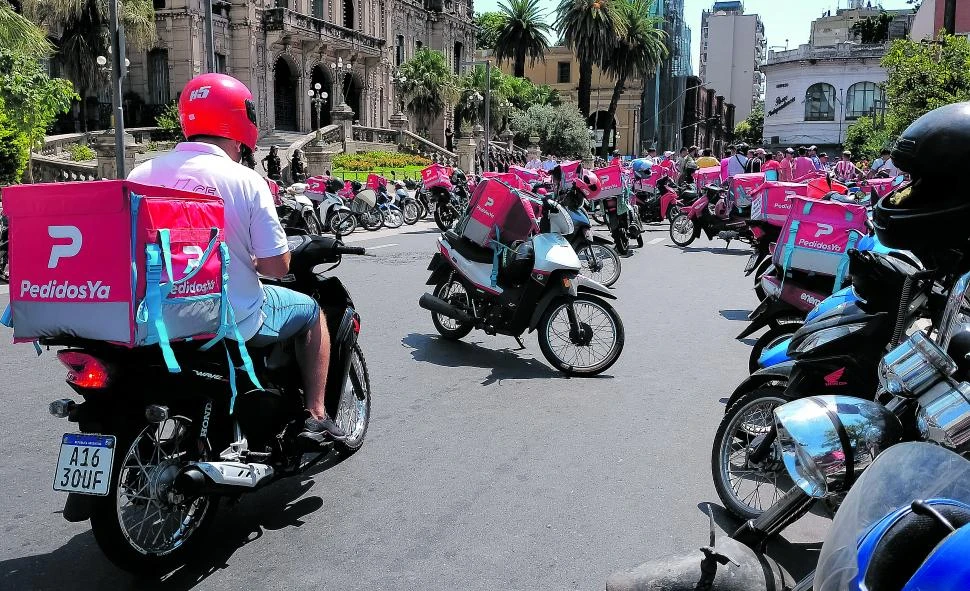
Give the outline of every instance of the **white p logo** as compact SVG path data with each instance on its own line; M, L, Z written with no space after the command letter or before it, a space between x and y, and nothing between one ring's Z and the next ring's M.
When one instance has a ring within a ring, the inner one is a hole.
M187 245L189 246L184 246L182 252L189 257L187 261L186 267L183 273L186 274L190 273L194 268L198 267L201 263L202 256L204 252L200 246L194 245Z
M52 269L56 267L60 258L69 258L78 254L82 245L82 235L78 227L72 226L48 226L48 233L51 238L58 239L69 239L72 241L67 244L56 244L52 246L48 264L48 268Z
M490 197L488 197L485 204L485 207L491 207L493 204L494 206L494 198Z
M815 235L815 239L825 235L829 235L833 233L833 226L829 225L830 224L817 223L818 229Z

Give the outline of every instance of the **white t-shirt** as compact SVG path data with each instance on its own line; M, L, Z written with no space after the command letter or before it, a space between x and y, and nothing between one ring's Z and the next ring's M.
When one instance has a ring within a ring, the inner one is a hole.
M729 178L744 173L748 160L746 156L738 154L735 154L728 158L727 170Z
M874 175L881 172L887 173L889 177L893 177L898 176L898 168L893 164L891 157L885 161L878 157L871 165L871 173Z
M252 259L273 257L286 253L288 249L286 237L279 220L271 193L266 182L258 173L230 159L222 149L212 144L197 142L184 142L177 145L174 151L139 165L128 176L128 180L144 184L163 186L222 197L225 207L226 240L230 253L229 275L229 297L242 337L247 340L255 335L264 319L261 309L264 299L262 288Z

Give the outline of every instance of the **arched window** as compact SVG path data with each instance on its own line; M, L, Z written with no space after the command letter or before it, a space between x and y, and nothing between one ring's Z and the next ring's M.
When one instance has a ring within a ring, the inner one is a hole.
M846 96L846 119L856 119L860 117L873 115L877 107L877 100L881 105L885 102L883 90L877 84L870 82L859 82L849 87Z
M816 83L809 87L806 93L805 104L805 121L835 121L835 89L832 85L824 83Z

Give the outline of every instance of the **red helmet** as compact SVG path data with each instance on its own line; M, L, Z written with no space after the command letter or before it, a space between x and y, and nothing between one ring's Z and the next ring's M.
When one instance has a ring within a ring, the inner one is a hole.
M590 171L584 170L581 175L574 179L574 187L580 191L587 199L592 199L598 196L601 191L601 186L600 181L596 174Z
M186 84L179 98L179 111L181 127L186 138L203 135L226 138L241 142L251 150L255 150L258 133L255 108L251 92L242 82L230 76L216 73L210 73L195 77Z

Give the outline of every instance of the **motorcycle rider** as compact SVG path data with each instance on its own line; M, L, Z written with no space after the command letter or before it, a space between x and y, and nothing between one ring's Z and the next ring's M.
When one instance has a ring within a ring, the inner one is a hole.
M250 346L265 347L277 342L293 342L302 376L306 408L311 416L306 419L301 439L318 444L330 437L339 438L345 435L326 414L324 397L330 354L329 334L322 311L310 296L277 286L262 286L256 273L275 278L283 277L289 272L290 252L267 184L259 174L238 163L244 154L255 149L258 131L252 93L243 83L227 75L211 73L197 76L187 83L179 98L180 124L187 141L177 145L173 151L137 166L128 176L128 180L151 185L168 186L222 197L225 207L226 242L230 250L229 295L241 334Z

